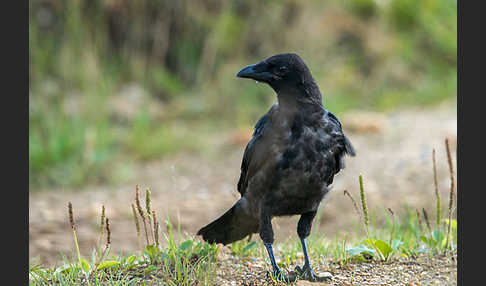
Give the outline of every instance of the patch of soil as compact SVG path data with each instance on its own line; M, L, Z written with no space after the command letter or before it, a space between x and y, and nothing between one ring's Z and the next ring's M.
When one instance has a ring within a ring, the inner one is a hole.
M126 253L136 251L138 243L130 206L135 196L135 184L139 184L142 191L150 187L152 194L152 207L161 219L165 215L185 233L194 236L198 229L224 213L239 197L236 186L240 171L241 160L246 142L242 139L234 140L234 133L223 133L212 149L217 154L201 155L181 154L140 165L135 170L137 180L120 186L97 186L71 192L57 189L29 193L29 257L33 264L39 258L43 265L61 265L61 252L72 258L74 246L68 221L67 204L70 200L73 205L81 254L88 258L98 238L98 226L102 203L106 208L106 214L110 221L112 233L112 248L114 253ZM356 112L340 115L344 130L357 150L357 157L346 159L346 168L335 177L332 190L323 204L314 229L329 237L354 230L358 219L348 198L343 195L343 190L347 190L359 201L358 175L363 174L370 213L378 223L387 217L386 208L392 208L398 216L404 205L416 209L427 208L433 214L435 202L431 159L432 149L436 148L439 185L445 208L448 202L449 178L444 142L445 137L450 138L454 157L456 146L456 105L447 104L433 110L427 109L404 110L386 114L366 113L365 127L360 128L359 122L349 120ZM277 242L286 240L290 236L296 236L296 225L298 216L274 219L273 223Z
M439 285L444 286L453 285L457 285L457 254L452 255L440 255L432 256L422 255L413 259L399 258L384 262L379 261L363 262L351 262L343 266L334 261L329 261L323 265L315 265L314 270L317 274L327 272L332 273L332 277L331 281L318 283L301 280L294 284L298 286L317 286L322 285L345 286L372 285L416 286L425 285ZM229 255L226 255L219 263L216 275L216 285L234 285L243 286L264 285L288 285L283 283L273 282L267 277L267 270L271 270L271 266L261 259L243 259ZM296 265L292 265L289 269L294 269ZM301 257L300 266L304 265Z

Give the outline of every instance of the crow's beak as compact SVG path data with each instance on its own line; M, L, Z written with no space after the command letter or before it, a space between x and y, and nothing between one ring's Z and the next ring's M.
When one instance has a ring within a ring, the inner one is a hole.
M267 83L273 80L273 76L271 72L265 71L265 66L260 64L254 64L256 65L251 65L244 68L242 70L238 72L236 76L242 78L248 78L256 80L256 81L267 82Z
M240 71L238 72L236 76L242 78L252 78L256 75L259 74L254 70L255 65L251 65L244 68Z

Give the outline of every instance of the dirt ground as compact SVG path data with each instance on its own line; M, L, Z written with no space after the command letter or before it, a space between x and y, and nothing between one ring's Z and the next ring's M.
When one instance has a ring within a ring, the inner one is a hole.
M220 215L239 198L236 187L244 147L252 132L244 132L220 134L224 140L214 144L214 154L201 156L182 154L144 164L136 168L136 180L120 186L95 186L74 192L58 189L29 193L29 256L32 264L39 258L43 265L61 265L61 252L71 258L74 247L67 215L67 202L72 201L77 225L81 254L88 258L98 236L99 214L103 203L106 207L106 214L110 221L112 232L112 248L114 253L126 253L137 249L137 239L130 205L134 200L136 183L143 190L150 188L152 192L152 205L160 217L166 215L186 233L192 236L201 227ZM386 217L385 208L391 208L399 214L405 205L420 209L424 207L432 211L435 203L432 169L432 148L436 149L439 184L445 207L450 184L444 142L445 137L449 138L454 156L456 148L456 105L448 103L433 109L412 109L397 111L386 114L362 112L354 112L338 115L343 123L344 130L357 150L357 156L346 160L346 168L336 176L329 196L322 205L319 220L319 230L329 237L354 230L357 218L349 199L343 196L343 190L348 190L358 201L359 195L358 175L363 174L370 213L378 219ZM291 236L295 236L297 217L274 219L276 243Z
M415 258L408 259L404 258L395 258L388 261L356 262L352 261L344 265L326 259L326 263L313 267L318 276L327 276L331 278L328 282L311 282L304 280L297 281L296 286L342 286L375 285L413 286L430 285L452 286L457 284L457 255L439 255L433 256L421 255ZM278 282L274 284L267 276L268 264L260 258L244 259L231 255L229 251L223 251L220 255L216 274L215 285L254 286L260 285L277 286L283 286L288 284ZM291 276L296 265L292 265L287 274ZM299 265L303 266L303 257L300 257Z

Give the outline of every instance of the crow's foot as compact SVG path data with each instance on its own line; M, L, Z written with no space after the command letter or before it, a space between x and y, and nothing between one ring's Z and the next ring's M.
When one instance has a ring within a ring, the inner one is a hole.
M307 280L313 282L323 282L331 280L331 278L327 276L317 276L314 272L311 267L304 265L304 267L296 266L295 271L300 279L303 280Z

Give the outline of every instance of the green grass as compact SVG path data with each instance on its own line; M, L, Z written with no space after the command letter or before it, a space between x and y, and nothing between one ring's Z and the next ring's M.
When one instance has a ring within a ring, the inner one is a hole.
M29 272L31 285L49 285L53 284L70 285L79 285L83 282L92 285L133 285L144 282L154 285L163 281L167 285L193 285L197 281L202 285L211 285L215 267L214 260L218 251L218 247L191 240L187 240L178 245L173 242L169 236L168 241L170 246L162 250L158 250L147 248L143 255L113 256L101 263L95 264L94 260L88 261L83 259L83 264L65 261L62 266L55 268L44 268L38 265L30 265Z

